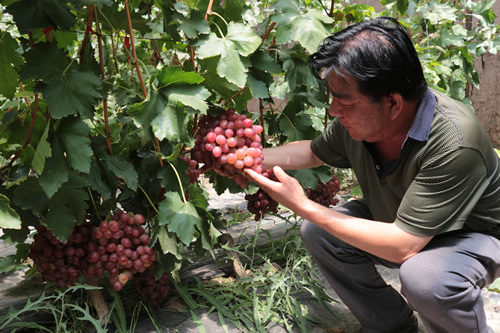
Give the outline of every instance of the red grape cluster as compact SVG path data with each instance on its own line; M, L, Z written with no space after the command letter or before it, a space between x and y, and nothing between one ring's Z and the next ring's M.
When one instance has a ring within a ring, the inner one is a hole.
M322 205L327 207L334 206L338 203L338 198L337 200L336 195L339 189L339 183L338 179L336 175L332 174L332 178L326 183L319 181L317 189L306 189L306 193L309 199Z
M34 261L37 270L45 281L55 282L58 288L66 288L74 284L80 276L82 267L86 267L87 264L86 259L87 253L86 246L89 242L91 238L93 227L90 223L86 222L76 228L66 243L60 242L46 227L39 225L36 226L37 234L34 235L34 239L30 246L30 250L28 256Z
M58 288L66 288L74 284L82 274L89 276L103 276L108 273L110 283L117 292L137 273L142 273L156 261L155 249L148 247L149 237L142 226L146 219L140 214L134 215L117 210L110 221L102 221L98 227L93 226L90 222L85 222L80 226L76 227L66 243L62 243L46 228L40 225L36 227L37 232L30 247L29 257L32 258L44 280L56 283Z
M262 125L254 125L252 120L245 115L239 114L233 109L228 109L217 117L207 115L200 119L199 126L199 132L195 137L195 145L191 152L191 157L182 157L188 163L189 167L186 173L191 182L195 182L200 174L199 164L203 164L204 170L213 168L220 174L230 177L243 188L248 185L248 179L243 176L243 169L250 168L259 173L263 171L261 166L263 158L261 140L261 134L263 130Z
M88 253L87 260L89 264L86 270L86 275L94 275L103 276L106 270L108 272L110 281L114 289L118 291L138 272L144 272L157 259L153 249L148 246L149 240L150 239L142 225L145 221L145 217L140 214L134 215L117 210L110 221L102 221L99 226L94 229L92 236L93 241L88 244Z
M153 270L153 266L151 266L143 272L136 275L132 281L133 287L140 291L144 293L146 297L150 300L152 306L157 306L165 302L167 298L170 289L169 280L169 276L165 271L159 279L154 278Z
M262 219L263 215L269 212L277 213L277 209L279 204L273 199L263 190L260 187L257 192L253 194L249 194L245 195L245 199L248 201L247 206L248 211L255 215L255 220ZM278 181L272 170L266 170L261 174L265 177L270 179L274 181Z

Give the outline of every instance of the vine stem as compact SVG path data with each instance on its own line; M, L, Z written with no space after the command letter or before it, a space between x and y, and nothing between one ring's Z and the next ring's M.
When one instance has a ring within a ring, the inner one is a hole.
M80 63L82 63L86 45L87 45L89 38L89 34L91 30L91 23L93 19L94 11L94 6L90 4L89 9L89 15L87 19L87 23L84 37L82 43L80 51Z
M102 37L101 32L100 25L97 14L95 16L97 36L98 40L98 48L101 78L104 82L105 79L104 62L103 56ZM103 108L105 127L107 147L110 155L113 155L110 134L109 122L108 107L107 98L103 98ZM90 7L94 7L91 4Z
M209 3L209 5L208 5L205 17L205 20L208 20L208 17L211 13L212 8L213 4L213 0L210 0Z
M132 50L132 55L134 59L134 63L136 70L143 92L145 98L148 96L147 91L145 85L140 68L135 46L133 30L128 2L128 0L124 0L125 7L127 18L130 38L130 42ZM157 152L161 152L160 144L158 138L155 137L155 144ZM165 166L160 155L158 158L161 167Z
M187 202L181 180L179 175L174 165L169 161L168 162L174 171L176 175L181 191L183 199L183 202Z
M153 209L155 210L156 214L159 214L159 212L155 205L154 205L152 201L145 190L144 189L140 184L138 186L139 188L143 193L147 199Z

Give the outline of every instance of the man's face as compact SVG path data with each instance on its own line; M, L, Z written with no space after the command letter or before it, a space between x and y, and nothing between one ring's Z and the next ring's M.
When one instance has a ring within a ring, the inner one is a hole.
M376 142L386 139L387 132L383 128L389 126L388 109L389 105L384 98L380 103L375 103L368 97L360 93L356 83L352 78L340 79L332 72L328 77L327 81L330 92L333 98L329 110L330 115L338 117L341 124L346 128L353 139L359 141Z

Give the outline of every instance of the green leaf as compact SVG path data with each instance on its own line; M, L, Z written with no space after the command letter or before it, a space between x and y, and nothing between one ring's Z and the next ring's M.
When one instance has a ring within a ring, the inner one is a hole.
M187 72L183 71L180 67L171 67L165 66L156 75L160 83L159 88L160 89L170 85L181 84L199 84L203 82L204 78L200 75L194 72Z
M201 59L203 59L216 56L221 55L223 49L224 51L226 46L225 47L224 39L217 37L217 35L213 33L209 33L208 38L201 39L193 45L197 46L196 52L196 56Z
M18 72L17 70L23 62L22 56L15 50L18 48L18 44L14 38L8 33L2 33L0 41L0 94L9 99L13 99L18 85Z
M33 169L40 174L42 174L45 166L45 162L46 158L52 157L52 151L50 145L47 141L48 133L50 126L50 120L46 126L39 143L37 146L33 159L32 164Z
M255 79L252 75L248 75L248 86L252 94L255 98L260 98L264 99L269 98L269 94L267 86L264 82Z
M133 190L136 190L138 185L138 175L135 169L133 164L126 160L122 157L117 155L104 155L103 161L103 165L112 173L123 180L128 187Z
M174 104L179 102L186 106L192 107L194 109L204 113L208 110L208 105L206 100L210 97L211 93L203 86L198 86L178 85L161 90L162 95L167 99L169 104Z
M297 40L310 54L316 51L321 41L329 35L324 25L333 23L333 20L327 16L322 14L320 11L314 8L309 9L306 13L302 13L299 8L297 2L288 0L278 0L275 6L279 12L271 18L277 23L276 36L276 42L282 44Z
M43 189L35 177L29 177L17 187L15 191L13 200L15 204L24 210L31 210L35 214L39 214L45 210L48 206L49 201Z
M15 210L11 208L9 204L10 202L8 198L0 193L0 228L15 229L21 229L21 221L19 215L15 211Z
M167 139L172 142L188 142L189 140L187 129L187 124L188 118L187 118L183 107L178 104L176 105L166 105L164 109L160 111L159 115L152 122L153 131L156 137L160 140Z
M222 55L217 67L217 71L220 76L226 79L240 88L244 87L246 83L246 69L241 61L240 57L237 51L232 47L226 49L224 54Z
M30 30L41 28L46 28L50 26L54 27L58 27L64 30L71 28L76 22L75 17L70 10L69 6L63 0L20 0L8 6L6 11L12 14L21 34L25 34Z
M45 166L43 174L40 176L39 183L47 197L50 198L55 194L62 185L64 183L69 179L69 169L66 163L66 159L62 145L62 144L57 137L52 144L52 156L45 161Z
M87 186L86 179L75 173L71 173L69 179L51 199L49 205L48 213L46 215L46 222L49 228L56 237L63 242L66 241L73 231L74 226L81 224L84 220L87 213L88 207L87 201L88 199L88 195L85 188Z
M20 73L20 80L28 80L33 79L40 80L47 83L56 78L61 77L65 69L70 65L71 60L63 50L57 47L55 43L41 42L36 44L36 48L30 50L26 53L24 55L26 62Z
M184 20L185 19L180 19L180 23L177 29L185 33L188 38L192 39L196 38L200 34L208 34L210 31L208 21L204 19L201 12L193 12L188 19ZM181 4L179 1L177 4Z
M162 227L159 232L158 236L158 240L160 244L163 254L165 254L169 253L173 255L179 260L181 260L183 256L181 252L177 243L177 238L172 234L167 231L165 227Z
M107 174L101 164L97 161L93 160L91 166L89 177L89 183L91 188L98 192L103 198L110 199L112 191L111 187L108 182Z
M429 21L433 25L438 26L449 21L453 22L457 19L456 14L457 9L452 6L451 4L447 3L441 3L436 0L434 0L427 5L417 8L417 12L422 13L423 17Z
M197 212L195 207L189 202L183 202L177 193L173 192L167 192L164 199L159 206L159 221L160 225L167 225L168 231L175 233L177 236L184 244L188 245L195 239L195 227L201 223L201 219Z
M94 105L96 105L101 97L100 89L102 88L102 84L99 78L95 75L89 72L82 72L72 71L64 75L58 77L46 84L41 86L36 90L42 93L47 102L51 116L57 119L70 115L80 113L92 120L94 113Z
M56 133L57 136L59 137L64 148L69 165L76 170L86 173L90 171L91 158L93 154L93 152L90 146L90 129L86 123L80 118L65 118L60 124Z
M248 24L229 22L228 27L228 32L225 38L233 43L235 49L239 54L243 56L247 56L256 51L262 42L260 38Z

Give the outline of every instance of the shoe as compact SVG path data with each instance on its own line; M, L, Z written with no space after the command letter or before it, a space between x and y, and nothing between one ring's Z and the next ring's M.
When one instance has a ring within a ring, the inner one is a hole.
M393 329L392 333L418 333L419 331L418 320L414 313L412 313L403 323L394 330Z

